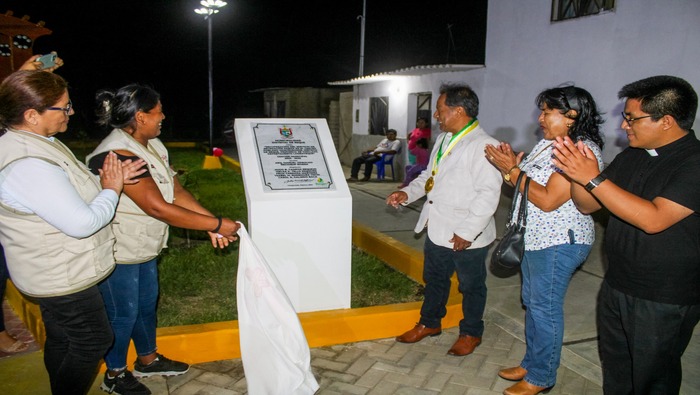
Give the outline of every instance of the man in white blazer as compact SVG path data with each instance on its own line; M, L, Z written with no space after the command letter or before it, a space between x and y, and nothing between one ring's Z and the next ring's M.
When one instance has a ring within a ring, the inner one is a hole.
M428 195L414 232L418 233L427 228L427 236L424 248L424 273L425 291L420 320L413 328L395 339L400 342L409 343L417 342L428 336L435 336L441 334L441 320L446 314L446 305L449 296L452 276L456 270L459 282L459 290L463 296L462 305L463 317L459 325L461 334L447 354L462 356L470 354L480 343L484 328L483 317L486 300L486 259L489 247L496 237L494 215L499 202L502 180L499 171L488 162L484 154L485 145L499 143L482 129L477 119L478 111L478 97L467 84L442 84L434 115L442 132L436 140L427 169L406 187L387 196L387 204L396 207L401 204L407 204Z

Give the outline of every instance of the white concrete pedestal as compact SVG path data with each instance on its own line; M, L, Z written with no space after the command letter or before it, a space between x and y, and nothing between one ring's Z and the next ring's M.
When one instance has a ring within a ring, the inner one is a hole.
M350 308L352 199L325 119L236 119L234 126L248 208L248 231L280 282L297 312Z

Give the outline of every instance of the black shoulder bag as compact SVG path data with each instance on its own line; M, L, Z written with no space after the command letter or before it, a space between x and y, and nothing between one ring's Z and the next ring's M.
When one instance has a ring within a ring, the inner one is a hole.
M524 254L525 246L525 237L527 213L527 203L530 178L526 176L525 172L521 171L515 185L515 191L505 233L497 245L491 256L491 266L496 265L504 268L511 269L518 267L521 263ZM519 186L524 176L525 184L519 208L517 220L514 224L511 221L516 207L516 203L519 192Z

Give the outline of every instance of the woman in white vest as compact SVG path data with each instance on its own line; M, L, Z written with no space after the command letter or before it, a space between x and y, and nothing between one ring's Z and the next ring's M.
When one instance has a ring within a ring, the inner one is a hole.
M69 118L73 111L65 80L57 75L41 71L18 71L5 79L0 86L0 241L4 248L11 279L16 287L39 304L46 332L44 359L53 394L85 394L91 386L100 360L112 342L112 331L97 284L111 273L115 265L112 252L115 240L109 224L112 219L125 181L143 162L133 163L123 169L115 154L109 153L100 165L99 180L54 135L66 131Z
M235 239L239 224L231 219L217 217L200 205L193 196L182 187L170 166L167 149L158 138L164 116L159 94L149 87L133 84L121 88L115 92L103 91L97 94L99 122L114 129L86 159L93 170L107 152L114 151L122 158L140 158L146 161L149 170L141 176L140 183L126 186L112 226L116 238L115 257L117 266L114 272L100 287L115 336L114 344L105 357L108 370L101 387L108 392L143 394L150 394L149 389L133 378L154 375L177 375L185 373L189 368L188 364L167 359L156 351L156 305L158 294L157 256L167 245L169 225L191 229L208 231L214 247L222 248ZM134 374L128 372L126 359L129 343L133 339L138 357L134 364Z

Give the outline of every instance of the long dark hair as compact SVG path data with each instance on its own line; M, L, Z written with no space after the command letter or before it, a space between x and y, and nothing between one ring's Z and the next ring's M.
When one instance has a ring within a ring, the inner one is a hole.
M569 137L574 141L584 139L588 139L592 141L602 149L604 144L603 138L600 130L600 126L604 121L593 98L587 90L571 85L548 89L541 92L536 99L536 104L541 110L545 105L551 109L559 111L573 122L568 132Z
M135 124L135 116L138 111L147 112L155 108L160 100L160 94L150 87L138 84L130 84L119 89L115 92L108 90L101 90L96 95L97 107L96 112L98 124L122 129L129 126L133 127Z

